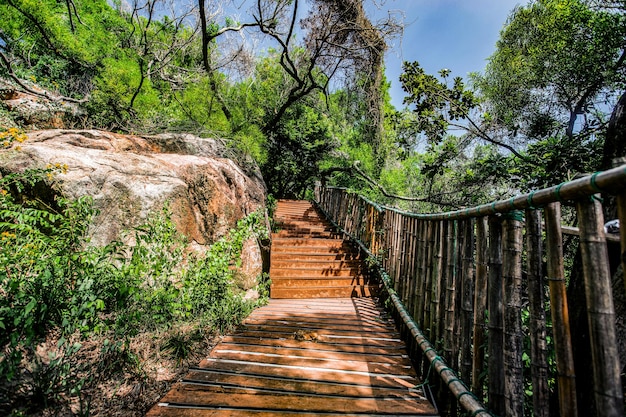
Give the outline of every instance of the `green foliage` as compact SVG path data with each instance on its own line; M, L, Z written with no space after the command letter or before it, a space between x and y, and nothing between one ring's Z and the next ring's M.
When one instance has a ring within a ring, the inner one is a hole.
M404 99L404 103L413 105L417 116L416 123L416 131L424 132L431 141L436 143L442 140L452 122L466 119L471 111L477 104L477 99L472 91L467 89L461 77L455 77L450 86L447 78L450 74L449 70L442 69L439 73L441 80L434 76L426 73L417 62L404 62L403 67L403 72L400 78L403 90L408 94Z
M303 198L307 189L312 189L320 169L318 164L333 148L333 142L330 136L329 126L327 118L309 106L299 104L291 107L275 131L268 137L267 146L267 160L261 167L264 178L270 189L270 193L278 197Z
M197 329L193 332L184 332L179 330L167 337L162 346L161 349L176 359L178 366L189 358L192 353L192 348L193 342L199 340L202 335Z
M555 134L566 126L570 137L574 132L572 122L580 115L585 115L582 123L576 127L577 131L594 130L602 120L602 104L611 91L620 90L624 87L623 66L619 59L626 37L626 16L621 13L593 10L582 0L539 0L514 10L501 34L496 51L490 59L484 76L477 83L493 105L491 116L496 119L511 132L535 139L541 139Z
M47 201L31 196L35 187L47 187L56 172L64 167L52 167L4 175L0 180L0 308L0 385L16 378L25 362L30 366L29 392L38 397L32 400L45 407L63 398L78 396L85 379L72 368L79 345L63 343L55 357L41 359L34 352L35 346L52 330L68 336L78 332L84 336L109 331L128 337L139 331L167 328L174 323L196 320L209 325L216 331L224 331L239 323L258 304L243 299L233 280L234 267L238 266L244 241L253 237L266 238L262 216L257 212L239 221L237 227L217 242L204 254L190 254L185 251L185 239L176 230L167 204L132 231L133 245L114 242L104 247L91 247L85 236L95 212L90 197L72 201L56 196ZM126 343L109 343L102 347L101 373L113 373L136 364ZM180 343L172 342L173 353L183 360L186 353Z
M199 317L205 317L210 322L216 324L216 328L220 331L246 317L254 305L245 302L240 294L236 292L233 283L233 268L241 265L241 252L245 241L254 235L260 238L266 237L261 215L258 212L238 221L237 227L226 236L214 243L202 257L193 259L190 266L185 272L182 278L184 292L183 299L188 304L190 313Z

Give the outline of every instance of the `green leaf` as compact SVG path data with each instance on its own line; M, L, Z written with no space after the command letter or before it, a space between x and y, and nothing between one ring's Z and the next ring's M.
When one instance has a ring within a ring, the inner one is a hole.
M37 304L37 299L36 301L33 297L30 302L25 306L24 311L24 315L29 315L30 313Z

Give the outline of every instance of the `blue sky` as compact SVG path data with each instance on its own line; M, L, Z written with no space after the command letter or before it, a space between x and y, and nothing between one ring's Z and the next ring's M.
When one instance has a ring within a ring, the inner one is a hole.
M452 70L452 75L465 77L468 73L483 70L486 64L486 59L493 53L499 33L512 9L517 5L527 4L525 0L371 0L367 2L370 18L375 21L379 16L386 16L389 10L403 13L406 26L403 38L396 41L386 56L386 75L391 84L392 102L397 109L402 108L403 93L398 78L401 73L402 61L418 61L427 72L433 74L443 68Z

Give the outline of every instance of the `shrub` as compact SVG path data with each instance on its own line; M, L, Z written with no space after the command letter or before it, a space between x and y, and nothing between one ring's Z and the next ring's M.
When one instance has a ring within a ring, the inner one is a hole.
M45 168L5 175L0 181L0 404L19 397L18 392L28 393L32 404L45 408L78 397L81 409L88 413L88 403L80 394L87 381L76 366L76 355L81 348L80 343L68 343L66 339L110 332L126 342L104 342L100 356L108 365L96 372L101 379L104 374L113 374L131 366L136 357L129 349L127 339L136 333L170 328L186 322L209 327L202 332L223 332L240 323L258 303L245 299L234 282L234 267L239 265L243 242L251 237L266 238L261 213L255 213L239 221L236 228L214 243L205 254L186 254L186 239L176 231L168 204L148 217L145 223L130 231L134 239L133 246L117 241L103 247L90 246L86 233L96 212L90 197L69 200L50 192L53 175L64 170L63 166L49 166ZM35 348L51 331L62 336L57 351L48 358L41 358ZM187 339L173 336L165 348L182 361L188 357ZM267 294L261 287L259 293Z

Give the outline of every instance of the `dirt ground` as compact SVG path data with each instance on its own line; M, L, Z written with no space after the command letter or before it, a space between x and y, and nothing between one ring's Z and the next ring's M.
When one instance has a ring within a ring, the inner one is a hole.
M167 393L173 384L185 375L189 367L197 365L218 342L220 336L199 334L197 330L179 328L159 333L144 333L116 343L105 337L94 337L87 340L71 340L81 344L80 350L56 367L51 367L51 361L59 357L57 347L60 339L58 335L52 335L36 349L37 358L31 357L20 376L9 385L0 388L0 414L12 417L72 417L76 416L85 417L141 417ZM85 380L81 390L72 392L65 388L80 380Z

